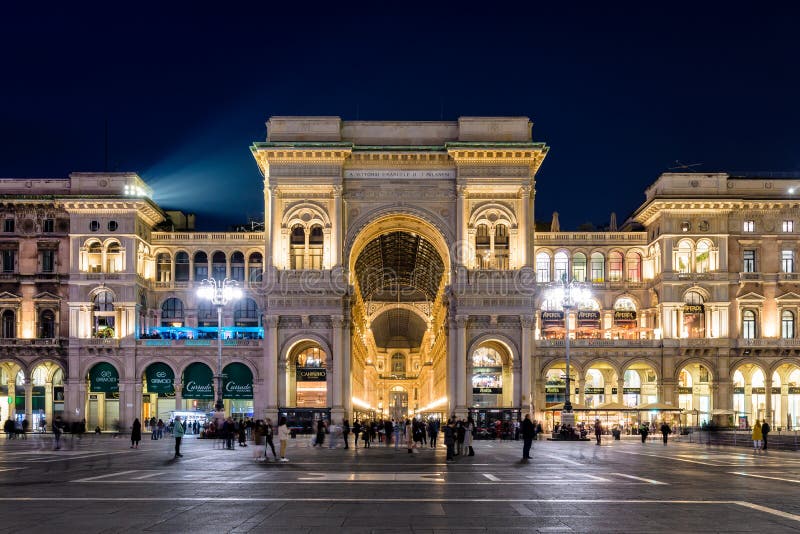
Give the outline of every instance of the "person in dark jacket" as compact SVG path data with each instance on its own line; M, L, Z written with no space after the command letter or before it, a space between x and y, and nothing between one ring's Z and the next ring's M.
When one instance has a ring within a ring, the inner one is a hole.
M348 442L350 431L350 425L347 419L343 419L342 429L342 433L344 444L344 449L348 449L349 447Z
M762 434L763 440L762 450L767 450L768 436L768 434L771 430L771 428L765 419L761 427Z
M131 428L131 448L138 449L138 446L141 439L141 423L138 418L135 418Z
M353 424L352 429L352 431L354 435L354 448L358 448L358 442L360 437L361 427L361 426L358 420L356 419Z
M530 418L530 414L526 414L521 426L521 431L523 439L523 456L522 461L526 462L531 459L530 454L532 443L536 430L534 425Z
M322 446L324 442L325 438L326 429L324 420L320 419L317 424L316 439L314 443L315 448L317 446L323 447Z
M448 420L447 425L443 429L444 439L444 443L446 447L446 461L454 461L454 449L456 438L456 434L455 423L453 418Z
M668 437L671 432L672 432L670 426L665 422L663 422L660 428L660 430L662 434L663 440L663 445L667 445L668 441Z
M647 423L643 423L640 425L640 429L641 443L644 444L646 443L647 437L649 433L649 426Z
M596 439L596 443L598 446L601 445L602 430L602 426L600 420L596 419L594 426L594 431Z

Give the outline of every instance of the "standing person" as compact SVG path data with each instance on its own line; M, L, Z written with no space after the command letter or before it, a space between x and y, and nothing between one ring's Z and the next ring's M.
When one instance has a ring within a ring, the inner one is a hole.
M463 448L466 434L464 426L464 422L461 420L456 421L456 450L455 455L463 455L464 450Z
M446 461L454 461L454 457L455 433L455 427L453 418L450 418L447 423L443 429L444 439L444 443L446 447Z
M648 423L645 422L640 425L640 429L641 441L642 444L645 444L649 433L649 427Z
M535 427L530 418L530 414L526 414L521 426L521 432L523 439L523 453L522 462L527 462L531 459L530 452L534 435L535 435Z
M401 423L403 423L399 420L394 422L393 426L393 430L394 438L393 436L395 450L399 449L400 437L403 432L403 428L401 428ZM389 443L387 440L387 447Z
M372 424L374 423L365 423L364 425L363 432L364 448L370 448L371 432Z
M438 427L438 421L433 419L429 422L429 426L430 448L436 448L439 428Z
M247 430L248 426L241 418L238 423L238 441L240 447L247 447L246 441L247 437Z
M770 426L765 419L762 425L761 429L763 440L763 450L767 451L768 445L768 435L771 430ZM24 425L23 429L24 430Z
M27 435L29 424L27 418L24 418L21 424L21 438L23 439L27 439Z
M184 457L180 452L180 448L182 439L185 433L184 427L181 421L180 415L175 417L173 431L173 435L175 439L175 453L174 458Z
M324 420L320 419L317 424L316 438L314 444L315 447L318 446L322 447L325 439L325 424Z
M670 426L664 421L661 426L660 429L663 439L663 444L666 446L668 443L668 437L671 432L672 432Z
M414 442L413 439L413 428L409 419L405 420L405 439L408 453L411 454L413 453Z
M265 423L261 429L265 442L264 458L267 459L267 447L270 448L274 458L277 463L279 457L277 456L273 442L273 436L274 436L271 418L267 418Z
M354 421L352 429L354 437L354 448L358 449L358 443L360 436L361 426L358 420L354 420Z
M600 446L601 444L602 430L602 426L600 421L598 417L595 422L594 425L594 431L596 439L596 445Z
M762 431L762 426L757 418L754 425L753 424L752 435L753 445L754 449L754 453L761 449L762 445L763 436Z
M131 428L131 448L138 449L138 446L141 439L141 423L138 418L135 418Z
M160 439L163 437L164 427L165 425L162 419L158 419L157 425L156 426L157 430L157 434L156 439Z
M348 449L349 447L348 442L350 431L350 425L347 419L343 419L342 430L342 434L344 442L344 449Z
M251 432L253 444L253 449L252 447L254 461L261 462L265 460L266 454L266 449L263 450L263 454L260 446L265 444L264 434L265 430L261 420L257 420Z
M467 420L465 427L465 435L464 446L467 447L468 452L468 456L474 456L473 443L474 432L475 426L474 421L472 415L470 415Z
M288 439L290 434L288 429L286 416L279 419L278 433L278 437L280 445L280 462L288 462L289 460L285 456L287 444Z
M57 416L53 422L54 446L54 450L60 450L61 446L61 442L62 428L63 424L62 421L61 416Z

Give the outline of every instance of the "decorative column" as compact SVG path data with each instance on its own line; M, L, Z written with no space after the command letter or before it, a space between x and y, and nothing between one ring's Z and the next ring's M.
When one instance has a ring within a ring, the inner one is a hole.
M344 370L343 337L343 330L344 320L343 316L338 315L331 317L332 330L331 334L332 340L332 368L332 375L328 381L329 387L331 391L331 421L339 424L344 416L343 395L343 374Z
M456 318L456 338L454 339L456 347L456 381L455 385L456 389L456 393L455 414L457 418L466 418L467 414L466 394L467 382L466 371L467 373L466 356L466 330L467 316L459 315Z
M331 223L332 229L330 236L330 266L327 268L332 268L341 264L341 241L343 238L342 231L343 189L343 185L333 185L333 211Z
M578 404L585 404L585 379L583 376L579 376L577 380L578 388L579 391L578 396Z
M772 377L765 377L765 408L764 419L770 423L771 427L775 425L772 420Z
M521 386L520 391L520 396L517 400L519 406L523 414L533 412L531 393L531 374L532 342L533 316L529 315L524 315L520 317L522 330L521 334L520 375Z
M52 382L48 381L45 385L45 412L44 417L49 426L53 420L53 386Z
M347 318L344 318L341 332L342 340L342 394L343 400L342 404L344 412L343 417L348 417L352 418L352 398L351 355L350 322Z
M624 404L624 378L622 379L618 379L617 382L617 402Z
M265 408L264 418L268 417L277 422L279 403L278 369L278 336L277 332L278 316L267 316L264 320L266 329L264 343L264 366L263 370L264 382L263 405ZM285 379L283 382L285 387Z
M279 226L275 226L277 217L275 211L275 204L276 186L268 184L265 188L266 203L265 201L265 248L266 256L264 266L266 270L273 266L273 253L274 247L279 235Z
M182 396L182 387L183 385L180 379L174 379L173 384L175 403L175 411L184 411L184 408ZM139 403L141 403L142 395L140 391L137 391L137 399L139 399ZM141 414L141 408L137 411ZM141 389L137 387L137 390ZM188 405L186 408L188 411Z
M31 426L33 424L32 411L32 399L33 385L32 381L29 377L25 379L24 389L25 393L25 417L28 421Z

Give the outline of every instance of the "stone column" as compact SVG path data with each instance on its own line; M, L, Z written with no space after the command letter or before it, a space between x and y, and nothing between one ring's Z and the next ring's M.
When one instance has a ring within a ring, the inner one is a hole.
M520 379L521 385L519 398L515 399L519 406L524 417L524 413L532 413L531 382L532 378L531 373L532 341L534 318L530 315L523 315L521 318L521 344L520 365Z
M578 404L585 404L585 378L580 375L577 381L579 393L578 394Z
M264 360L262 374L264 378L263 399L265 411L264 417L268 417L277 422L279 402L278 371L278 361L279 357L278 350L278 336L277 332L278 316L267 316L264 321L266 329L264 341Z
M31 425L33 421L32 414L32 399L33 385L32 381L29 376L25 381L24 387L25 393L25 417Z
M342 340L342 378L341 382L342 386L342 404L344 412L344 417L352 418L352 402L351 351L350 328L350 321L346 318L344 318L341 332Z
M460 250L460 255L456 255L455 260L456 265L454 265L456 270L465 267L468 263L467 255L469 248L467 240L468 236L467 229L467 216L465 212L466 196L466 186L460 183L456 183L456 241Z
M175 411L183 411L188 410L188 406L184 406L182 395L182 383L179 379L175 379L173 385L174 389L175 401ZM137 397L140 407L138 411L140 414L141 412L142 395L140 391L137 395Z
M265 271L274 265L273 258L275 242L278 241L279 231L279 226L276 225L277 214L275 212L275 202L276 186L268 184L265 188L265 195L266 199L265 206L265 251L266 255L264 265Z
M772 387L772 381L771 377L765 377L765 408L764 417L773 427L772 414L772 395L771 391Z
M449 331L447 347L447 393L446 391L447 401L445 419L450 417L454 413L456 409L457 373L456 369L457 363L457 349L456 345L457 333L457 325L455 317L451 316L448 322L448 327Z
M342 260L340 255L342 246L341 242L343 238L342 223L343 199L342 200L343 185L333 185L333 213L331 219L332 230L330 234L330 266L326 268L332 268L341 264Z
M466 373L467 369L466 360L466 330L467 316L458 315L456 318L456 337L453 341L456 346L456 376L455 391L456 395L455 414L457 418L466 418L467 414L466 396L467 380Z
M343 398L343 380L344 362L342 332L343 328L344 320L342 316L331 316L332 327L331 331L332 345L332 369L327 370L330 374L328 381L329 398L331 402L331 419L336 422L340 422L344 415Z
M53 419L53 386L52 382L47 381L45 385L45 412L44 417L49 426Z
M624 404L624 379L618 379L617 384L617 402Z

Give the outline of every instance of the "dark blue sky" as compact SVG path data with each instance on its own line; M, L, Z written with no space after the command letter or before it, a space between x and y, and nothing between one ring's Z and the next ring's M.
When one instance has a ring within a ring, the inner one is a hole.
M563 229L572 229L585 221L605 224L613 210L621 221L641 203L645 187L679 161L705 171L800 171L800 46L798 10L739 7L729 3L714 7L670 6L653 12L603 3L600 8L554 11L536 3L525 8L485 9L418 7L397 2L383 14L340 3L327 12L302 3L297 11L278 11L272 1L241 5L233 2L206 7L200 2L153 10L121 10L112 2L81 11L76 3L23 8L3 6L0 16L0 48L3 62L0 92L0 177L62 177L73 171L101 171L104 167L104 121L109 120L110 170L138 171L154 188L161 206L198 212L200 227L221 229L262 211L262 181L247 147L265 136L265 120L272 115L339 115L344 119L449 120L468 115L528 115L534 120L534 138L552 147L537 181L537 219L547 220L558 209Z

